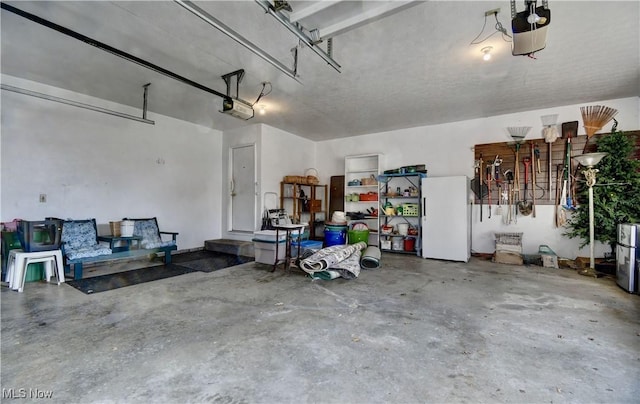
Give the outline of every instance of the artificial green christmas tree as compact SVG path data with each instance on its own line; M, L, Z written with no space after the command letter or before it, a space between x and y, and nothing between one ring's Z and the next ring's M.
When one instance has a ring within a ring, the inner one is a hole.
M594 219L595 240L609 244L611 248L611 256L615 256L615 247L617 239L617 225L621 223L640 223L640 162L633 157L636 141L635 137L617 130L617 121L615 121L610 134L603 135L597 142L597 151L609 153L597 166L597 182L593 188L594 198ZM589 215L587 201L588 188L583 181L579 181L578 195L581 203L568 222L570 230L564 234L572 238L578 237L582 239L581 248L589 243Z

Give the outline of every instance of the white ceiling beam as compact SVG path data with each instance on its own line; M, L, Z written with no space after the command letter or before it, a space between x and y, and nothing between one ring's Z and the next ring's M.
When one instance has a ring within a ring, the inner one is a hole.
M321 38L326 39L343 33L356 28L360 26L382 18L390 14L420 3L419 1L391 1L382 3L382 5L362 12L357 15L345 19L337 23L324 27L318 27Z
M340 3L340 1L332 1L329 0L325 1L317 1L312 3L311 5L307 6L300 10L289 13L289 20L292 22L296 22L311 16L320 12L336 4Z

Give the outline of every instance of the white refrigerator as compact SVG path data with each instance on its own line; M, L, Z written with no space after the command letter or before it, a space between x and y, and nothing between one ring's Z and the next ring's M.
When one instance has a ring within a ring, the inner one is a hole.
M422 215L421 219L422 241L422 257L427 258L468 262L471 252L471 221L470 180L467 176L452 176L450 177L429 177L422 179Z

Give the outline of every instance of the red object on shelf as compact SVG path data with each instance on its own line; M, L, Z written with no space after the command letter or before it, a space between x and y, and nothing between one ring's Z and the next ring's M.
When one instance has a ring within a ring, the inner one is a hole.
M362 201L377 201L378 199L378 194L374 192L370 192L368 193L363 193L359 194L359 200Z
M407 251L414 251L415 247L415 238L409 237L408 237L404 239L404 250Z

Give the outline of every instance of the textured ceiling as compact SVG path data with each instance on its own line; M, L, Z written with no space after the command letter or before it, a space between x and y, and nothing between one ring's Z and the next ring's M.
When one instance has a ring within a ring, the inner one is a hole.
M509 1L457 1L403 2L402 6L369 20L360 18L391 2L345 2L298 20L306 29L333 30L348 17L357 23L345 30L333 32L333 59L342 66L339 73L304 45L299 52L296 81L172 1L150 2L5 2L16 7L127 52L222 93L227 91L221 76L242 68L246 72L239 91L240 98L254 102L266 80L272 83L273 91L261 100L269 112L245 122L221 113L221 98L122 59L4 10L1 14L2 73L98 97L142 109L142 86L150 81L148 111L223 130L261 122L316 141L425 125L430 125L543 108L640 95L640 1L548 1L552 18L545 48L531 58L511 55L510 45L495 34L480 45L469 45L483 27L485 10L501 8L498 18L510 33ZM193 2L291 69L294 61L291 50L299 44L298 39L253 1L197 1ZM307 7L318 7L318 2L291 1L293 19ZM482 62L481 47L494 46L494 58L489 62ZM488 19L482 38L493 32L495 20ZM518 10L524 9L524 1L517 0ZM326 49L326 40L319 47Z

